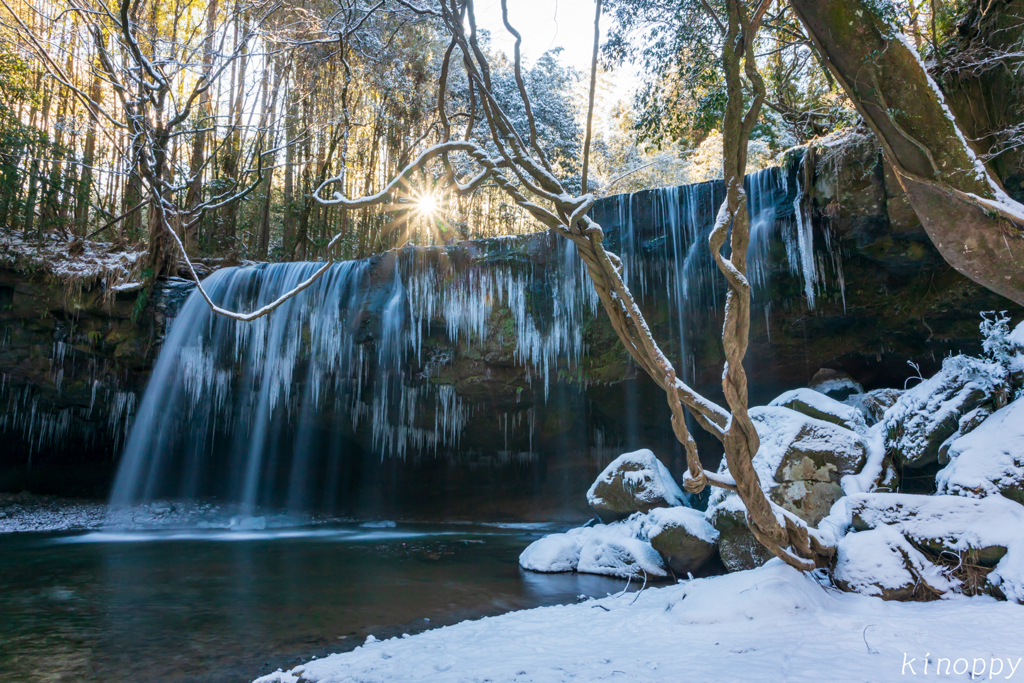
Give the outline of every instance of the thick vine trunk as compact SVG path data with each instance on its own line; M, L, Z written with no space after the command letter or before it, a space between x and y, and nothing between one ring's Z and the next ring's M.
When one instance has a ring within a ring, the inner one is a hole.
M941 93L924 68L912 46L898 31L877 15L869 0L791 0L791 5L833 73L877 137L910 202L939 252L953 268L983 286L1024 306L1024 207L1009 198L966 141Z

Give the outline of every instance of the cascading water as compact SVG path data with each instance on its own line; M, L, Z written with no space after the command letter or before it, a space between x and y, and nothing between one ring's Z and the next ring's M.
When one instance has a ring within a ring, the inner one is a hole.
M111 498L115 506L166 497L189 498L212 496L237 503L247 514L264 505L298 510L337 507L363 474L350 455L357 451L383 462L446 458L477 472L485 461L504 467L534 466L548 450L577 448L603 459L617 447L640 443L642 414L637 384L626 382L619 412L598 423L580 414L590 412L589 399L565 391L571 385L587 387L580 368L589 361L585 332L599 314L597 297L572 244L545 232L528 236L482 240L450 247L409 248L370 259L334 264L316 283L266 317L248 324L217 316L195 292L185 304L168 334L128 439ZM624 195L600 202L592 214L606 229L606 244L622 257L628 286L638 296L686 376L696 364L691 341L716 319L725 288L706 244L724 190L721 181ZM810 306L818 281L809 221L803 214L794 169L767 169L746 178L751 224L749 274L756 293L768 288L782 254L789 273L799 276ZM217 304L235 310L255 310L296 285L320 267L312 262L220 269L203 284ZM463 441L469 423L488 424L494 437L476 440L468 450ZM620 418L623 423L616 439L605 426ZM374 484L387 487L386 475Z
M458 448L460 436L474 408L448 384L432 381L456 348L469 353L487 343L512 344L515 361L529 369L525 381L542 381L545 397L557 367L572 367L584 353L582 322L596 314L597 299L571 243L540 235L558 254L542 267L520 256L518 240L487 240L486 254L467 255L464 249L410 249L371 259L335 264L314 284L269 315L247 324L214 314L197 292L185 303L167 337L129 437L112 493L112 504L121 505L163 497L191 498L212 494L240 503L246 513L263 504L282 504L291 509L330 504L341 454L360 433L369 433L371 449L382 457L433 454ZM218 305L239 311L262 307L307 278L320 266L314 263L287 263L218 270L203 285ZM429 346L433 326L443 323L447 347ZM493 326L495 309L500 309L503 326Z
M708 248L708 238L726 191L721 180L685 186L654 189L610 198L615 205L600 207L595 218L607 231L606 245L623 259L626 283L634 294L650 302L664 297L671 320L669 345L686 377L697 360L689 349L686 340L714 323L724 300L725 284ZM750 220L750 241L748 251L748 277L753 285L755 306L763 297L765 310L771 304L764 295L771 285L773 273L784 259L786 272L800 279L808 308L814 309L816 292L822 278L815 257L812 226L803 201L803 191L799 184L799 166L770 168L748 175L745 182Z

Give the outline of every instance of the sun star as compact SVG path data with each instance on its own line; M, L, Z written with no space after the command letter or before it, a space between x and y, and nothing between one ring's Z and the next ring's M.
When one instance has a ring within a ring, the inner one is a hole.
M437 213L439 209L439 202L437 197L432 194L425 194L417 200L417 210L421 215L429 217Z

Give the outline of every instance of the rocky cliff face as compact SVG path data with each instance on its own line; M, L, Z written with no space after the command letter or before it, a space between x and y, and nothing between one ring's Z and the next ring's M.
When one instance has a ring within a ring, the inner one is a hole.
M139 290L105 294L99 286L89 290L70 288L53 278L0 267L0 444L0 490L32 489L43 493L102 496L106 493L124 437L168 323L191 288L183 281L160 282L150 291Z

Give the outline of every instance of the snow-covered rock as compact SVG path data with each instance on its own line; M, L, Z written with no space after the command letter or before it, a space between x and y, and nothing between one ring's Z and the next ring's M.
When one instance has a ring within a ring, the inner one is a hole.
M750 416L760 439L760 448L752 461L764 491L775 503L799 516L814 527L828 515L832 507L844 494L841 481L845 477L859 474L868 462L872 447L866 438L844 427L813 418L786 407L769 406L750 409ZM709 522L719 533L719 553L727 569L737 571L754 568L763 564L773 555L759 543L747 526L745 506L736 494L719 489L712 492L706 516ZM880 445L875 460L877 469L882 455ZM863 486L868 489L875 473ZM724 461L718 471L725 472Z
M620 455L604 469L587 492L588 502L602 521L608 523L626 518L636 512L647 512L655 508L686 505L685 495L673 479L671 474L650 450L643 449Z
M1024 504L1024 399L1018 399L991 415L972 431L953 440L948 451L949 464L936 475L938 492L973 497L981 497L1000 494Z
M863 387L845 372L823 367L817 371L809 383L809 387L836 400L841 401L854 394L864 393Z
M880 597L884 600L910 600L915 596L915 592L925 590L924 584L945 593L958 587L959 581L947 576L893 527L882 525L875 529L846 535L837 545L837 560L833 575L836 584L844 590Z
M762 482L775 502L814 525L827 515L831 507L843 494L840 482L842 477L859 473L867 461L869 445L863 437L846 428L808 416L788 408L772 406L750 410L750 415L762 443L753 462Z
M746 510L740 498L731 492L709 508L706 517L708 521L718 533L718 546L720 558L729 572L735 572L757 568L772 558L773 554L758 541L746 523Z
M754 459L754 466L763 480L773 480L777 482L814 481L838 483L842 476L859 472L867 461L868 445L864 438L849 429L805 415L794 410L778 407L757 407L749 411L761 442L758 452Z
M577 528L565 533L557 533L548 535L530 544L521 554L519 558L519 564L525 569L540 572L568 572L575 571L579 561L579 555L582 545L586 538L583 534L587 532L587 528Z
M696 571L715 555L719 533L706 519L704 513L687 507L657 508L648 513L644 527L651 545L677 574L682 575Z
M870 493L851 495L843 500L848 525L855 531L843 539L842 543L859 543L868 541L847 540L862 533L885 527L898 533L913 544L937 557L943 556L956 560L958 566L967 565L984 568L995 567L988 573L987 582L993 593L1015 601L1024 601L1024 506L1000 496L974 499L957 496Z
M885 414L886 448L898 464L908 467L918 467L938 461L942 444L955 435L964 435L979 422L970 418L972 411L986 404L997 406L1005 400L1008 388L1006 367L997 362L962 356L945 358L941 371L903 394Z
M861 434L867 431L867 425L863 415L858 408L840 402L818 391L806 388L799 388L785 393L770 402L768 406L788 408L813 418L841 426Z
M887 388L873 390L865 393L853 394L843 400L844 404L858 409L862 414L866 422L870 426L879 422L883 419L885 411L892 407L903 393L903 390Z
M665 576L666 572L661 557L648 540L644 529L646 518L640 513L625 520L607 525L602 524L573 529L568 532L548 535L531 544L520 554L519 563L525 569L541 572L558 572L573 571L622 577L638 577L644 575Z
M604 533L599 532L592 535L581 549L577 572L622 577L639 577L645 574L660 577L667 575L661 556L648 541L617 533L607 528Z

